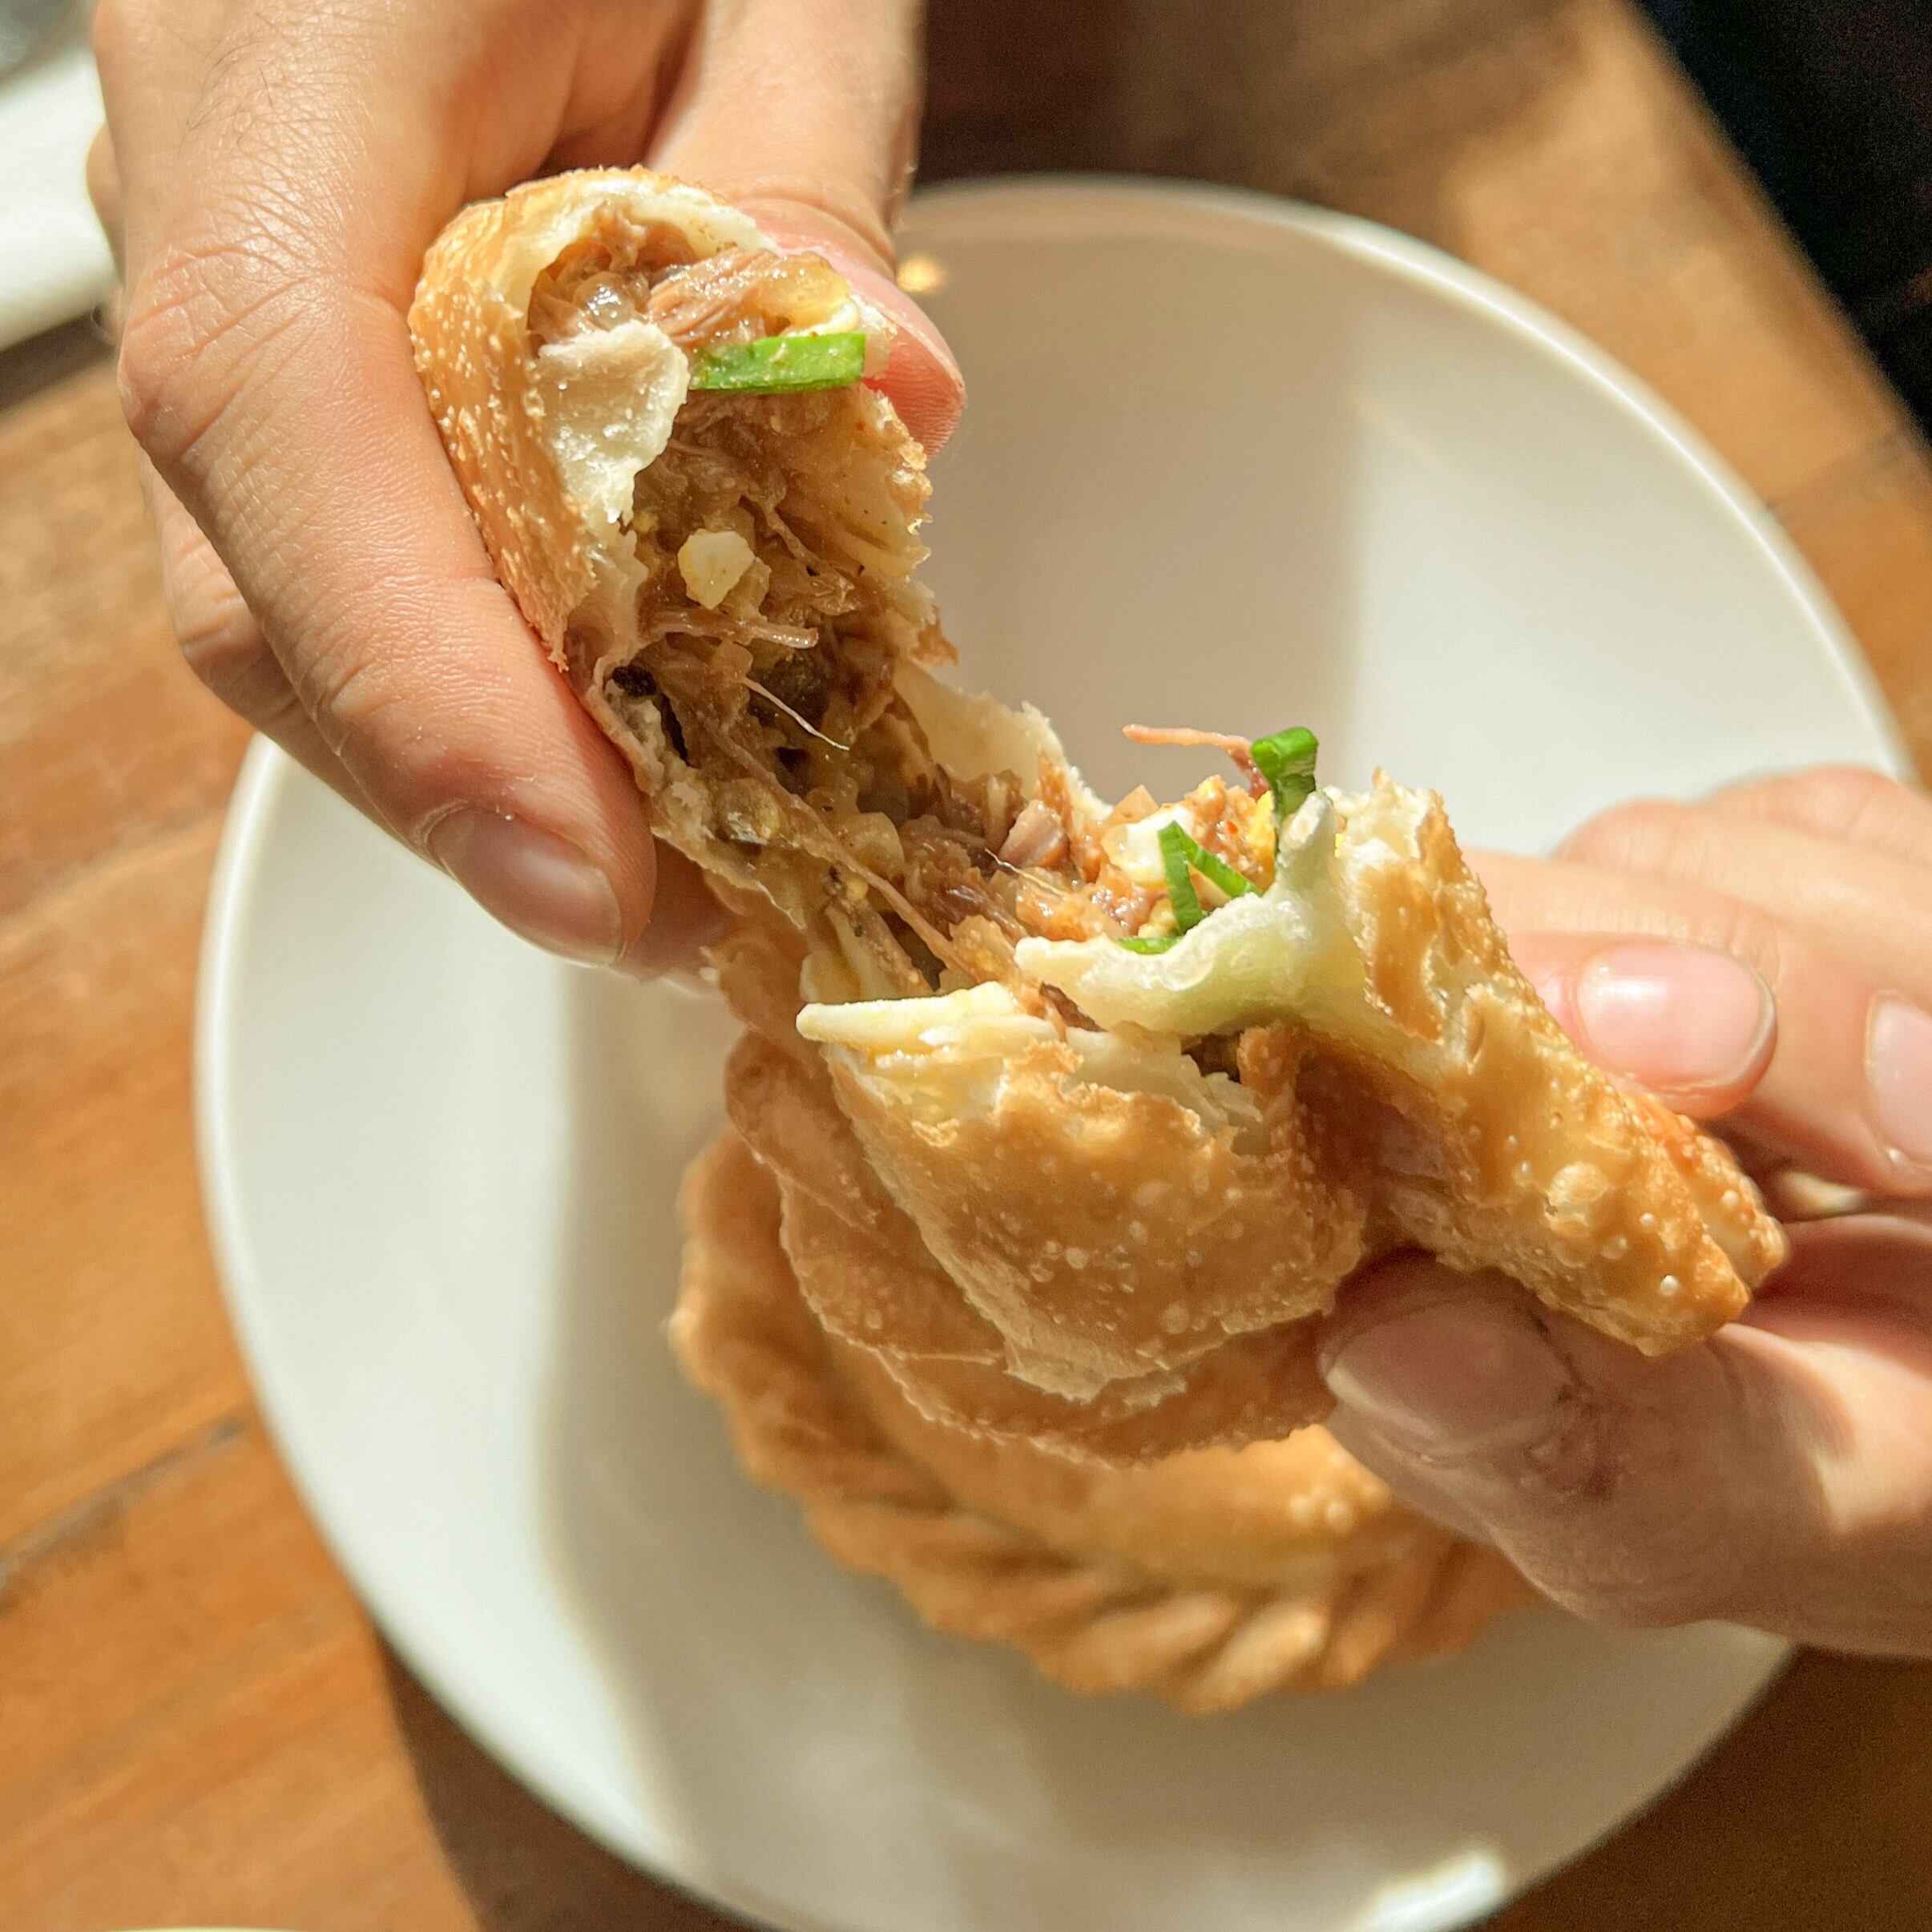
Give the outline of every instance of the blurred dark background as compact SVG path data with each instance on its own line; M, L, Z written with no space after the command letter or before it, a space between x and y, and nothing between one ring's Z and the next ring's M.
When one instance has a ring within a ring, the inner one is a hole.
M1771 196L1927 430L1932 433L1932 4L1927 0L1644 0Z

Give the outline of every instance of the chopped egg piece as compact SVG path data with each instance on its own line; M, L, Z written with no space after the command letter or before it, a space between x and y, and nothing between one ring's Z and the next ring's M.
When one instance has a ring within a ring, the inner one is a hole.
M1135 884L1148 888L1162 889L1166 884L1165 861L1160 842L1160 832L1168 824L1176 824L1192 837L1199 838L1200 829L1181 806L1164 808L1142 819L1116 827L1106 833L1103 842L1107 857Z
M874 1055L940 1051L966 1046L998 1055L1058 1037L1051 1022L1027 1015L1006 987L990 982L928 998L891 999L831 1005L809 1004L800 1013L797 1029L804 1037L820 1044L858 1050Z
M754 561L754 554L746 538L733 530L709 530L696 532L685 541L676 555L679 568L688 595L707 610L716 610Z

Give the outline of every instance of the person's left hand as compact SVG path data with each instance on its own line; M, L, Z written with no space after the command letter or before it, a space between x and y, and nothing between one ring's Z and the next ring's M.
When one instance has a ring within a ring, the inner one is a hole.
M219 698L516 931L570 958L650 974L689 960L720 916L696 867L652 840L648 808L625 760L568 689L498 579L446 455L414 367L406 317L426 247L462 206L556 168L651 161L741 205L778 245L821 253L894 321L897 334L878 382L929 450L944 442L964 402L961 374L935 329L891 279L890 223L910 179L922 75L918 0L98 0L92 31L108 122L90 155L90 189L121 268L119 386L160 540L163 591L187 662Z
M1591 1619L1658 1625L1719 1616L1841 1648L1932 1656L1932 805L1922 793L1868 772L1835 768L1737 787L1700 805L1632 804L1592 821L1547 861L1488 857L1477 861L1515 954L1573 1037L1601 1063L1735 1135L1793 1226L1793 1255L1744 1317L1705 1345L1649 1360L1532 1304L1514 1285L1453 1273L1418 1256L1396 1257L1353 1283L1323 1340L1339 1438L1401 1493L1450 1525L1501 1547L1555 1601Z

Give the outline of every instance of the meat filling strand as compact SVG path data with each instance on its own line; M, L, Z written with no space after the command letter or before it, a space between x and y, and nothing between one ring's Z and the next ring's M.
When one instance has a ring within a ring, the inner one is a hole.
M959 781L943 770L894 687L889 577L881 569L893 521L852 501L832 394L692 394L680 409L668 447L637 477L628 529L638 565L639 647L605 675L616 700L654 708L675 752L712 780L724 837L752 849L783 837L823 860L828 905L909 994L998 980L1035 1006L1045 997L1015 973L1012 948L1022 936L1167 944L1181 929L1162 828L1176 826L1211 872L1187 875L1197 909L1222 903L1230 878L1264 889L1273 876L1274 813L1246 741L1204 732L1135 735L1224 749L1248 783L1236 789L1215 778L1162 811L1143 789L1130 795L1099 828L1081 825L1058 771L1042 770L1031 798L1016 773ZM732 248L696 262L675 231L615 215L553 263L533 292L529 325L540 345L647 320L688 353L827 326L850 304L844 278L819 257ZM950 656L936 629L921 640L927 663Z

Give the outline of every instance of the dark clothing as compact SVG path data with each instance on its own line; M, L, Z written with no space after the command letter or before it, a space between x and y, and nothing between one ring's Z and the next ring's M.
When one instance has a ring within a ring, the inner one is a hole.
M1926 428L1932 431L1932 8L1923 0L1649 0L1646 2L1804 246Z

